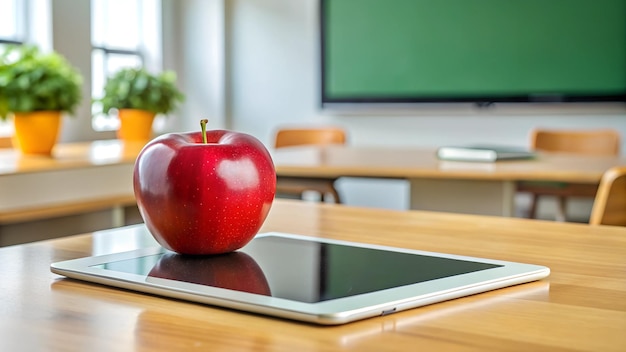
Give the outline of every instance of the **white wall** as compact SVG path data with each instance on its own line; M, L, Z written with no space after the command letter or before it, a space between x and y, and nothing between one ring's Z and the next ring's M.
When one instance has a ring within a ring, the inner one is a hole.
M166 120L165 131L177 131L200 130L199 121L205 118L209 120L208 128L214 129L227 127L226 115L225 84L225 65L224 0L163 0L164 40L164 68L170 70L176 70L178 79L178 85L187 97L180 110Z

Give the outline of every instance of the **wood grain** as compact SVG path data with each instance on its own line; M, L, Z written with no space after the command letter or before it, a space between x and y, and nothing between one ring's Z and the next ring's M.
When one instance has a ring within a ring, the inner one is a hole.
M0 249L0 265L3 269L0 306L0 350L93 351L201 350L222 351L323 351L342 350L401 351L413 350L512 351L625 351L626 344L626 228L505 218L412 211L404 212L277 200L262 231L278 231L410 248L541 264L551 268L552 274L544 280L335 327L323 327L174 300L61 278L48 270L51 262L91 255L127 250L153 244L151 237L140 227L131 227Z

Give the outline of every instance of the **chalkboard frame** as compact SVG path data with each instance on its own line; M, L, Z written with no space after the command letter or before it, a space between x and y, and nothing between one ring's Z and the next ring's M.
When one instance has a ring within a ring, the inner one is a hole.
M534 92L529 92L525 94L503 95L465 95L421 96L417 95L409 96L398 96L356 95L337 97L330 95L327 88L328 74L329 70L326 61L327 41L326 18L326 11L329 2L339 0L319 0L319 47L320 97L322 108L351 106L358 107L369 106L384 107L399 107L404 108L414 106L431 106L469 104L484 107L499 103L530 103L535 104L548 103L552 104L557 103L626 103L626 83L623 91L616 94L599 94L595 92L585 92L578 94L565 93L547 94L538 94ZM625 16L625 29L624 36L626 39L626 13ZM626 54L623 61L626 62ZM626 74L623 79L626 82Z

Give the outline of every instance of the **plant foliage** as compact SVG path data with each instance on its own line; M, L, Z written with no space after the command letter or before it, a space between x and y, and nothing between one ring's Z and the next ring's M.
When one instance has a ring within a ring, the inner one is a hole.
M112 109L138 109L150 111L157 113L167 114L175 109L179 103L184 100L184 96L175 85L176 81L176 74L172 71L167 71L157 75L152 74L144 69L138 68L126 68L119 71L107 79L104 90L104 96L94 101L102 104L102 111L107 113Z
M56 111L65 111L72 114L82 99L81 89L83 80L79 72L63 57L56 52L44 53L34 46L20 45L8 46L0 56L0 117L5 118L11 112L27 112L51 110Z

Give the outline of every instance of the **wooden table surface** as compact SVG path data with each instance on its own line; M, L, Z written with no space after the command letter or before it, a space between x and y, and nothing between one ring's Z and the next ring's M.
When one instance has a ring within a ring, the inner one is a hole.
M145 143L137 142L124 142L114 139L88 142L60 143L55 146L51 156L35 155L24 155L14 149L0 149L0 189L2 193L0 200L0 222L23 219L40 220L39 214L48 214L50 209L74 209L95 204L114 205L119 203L126 204L134 197L132 190L132 174L136 157Z
M49 263L86 256L129 250L155 243L142 226L105 231L24 245L0 248L0 267L3 271L0 287L0 351L133 351L137 350L290 351L370 350L375 351L441 350L488 351L626 351L626 228L415 211L403 212L277 200L262 231L278 231L409 248L532 263L549 266L552 271L548 279L339 326L323 327L153 296L62 278L49 272Z
M536 158L529 160L514 160L492 163L448 161L437 160L435 149L403 147L326 146L328 147L298 147L282 148L273 152L273 156L278 176L305 177L321 177L334 178L343 176L391 178L417 178L514 181L525 180L538 180L597 184L605 170L617 165L626 165L626 156L585 156L557 153L538 153Z
M54 148L51 156L37 155L27 155L21 154L17 149L0 149L0 176L18 174L38 172L45 172L90 167L94 167L113 164L134 164L136 157L145 143L141 142L125 142L115 139L109 140L101 140L89 142L61 143L57 144Z
M615 165L626 165L626 156L586 156L551 153L539 153L536 159L487 163L444 161L438 160L434 149L404 147L329 146L325 147L290 147L272 151L278 176L331 177L349 176L362 177L403 178L448 178L494 180L550 180L568 182L597 183L605 170ZM22 155L14 149L0 149L0 176L17 173L26 173L113 164L133 164L144 143L126 143L114 139L89 142L62 143L55 146L52 157L27 155Z

